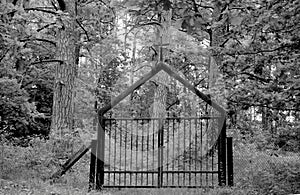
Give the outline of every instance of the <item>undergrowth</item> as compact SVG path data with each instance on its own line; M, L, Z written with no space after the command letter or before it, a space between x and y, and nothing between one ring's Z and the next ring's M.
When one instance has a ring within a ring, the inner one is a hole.
M88 193L89 155L86 155L76 163L74 167L63 176L55 183L52 183L49 179L52 174L66 161L66 157L79 148L84 143L80 140L73 138L69 140L72 144L72 150L68 149L64 146L69 144L66 138L62 143L54 139L50 140L45 140L38 138L34 138L31 142L28 147L24 147L16 146L3 140L1 141L0 172L0 194L49 194L53 195L64 194L115 194L119 195L134 194L155 194L159 195L178 194L209 194L213 195L246 194L274 194L278 195L300 193L300 166L299 155L295 153L278 154L274 155L271 151L258 151L254 144L244 144L236 145L234 149L234 179L235 186L231 188L199 189L156 189L150 190L146 189L136 190L110 190L99 193L94 191Z

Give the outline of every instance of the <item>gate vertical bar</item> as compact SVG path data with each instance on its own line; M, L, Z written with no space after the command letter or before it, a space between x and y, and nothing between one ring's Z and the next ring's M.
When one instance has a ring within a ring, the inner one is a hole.
M220 133L218 141L218 173L219 171L218 177L219 185L221 186L225 186L226 184L226 118L224 115L218 119Z
M158 119L158 129L159 127L158 132L158 187L160 188L162 187L163 179L163 148L163 121L162 119Z
M96 152L97 144L97 140L92 140L91 143L91 158L90 167L89 184L89 191L93 189L94 189L95 185L95 175L96 171L95 173L96 165Z
M145 125L144 121L145 123L144 119L141 120L142 124L142 136L141 141L142 143L141 154L142 152L141 157L142 155L141 164L141 170L144 170L144 162L143 164L144 158L143 160L144 156L144 135ZM145 174L141 173L141 185L143 185L143 179L144 175Z
M112 137L111 139L112 133L112 119L110 119L109 122L108 142L108 164L111 165L111 149ZM108 173L108 183L110 186L111 180L111 173ZM108 170L111 171L111 166L109 166Z
M99 115L98 131L97 140L97 159L96 178L96 190L101 190L103 186L104 182L104 161L105 143L105 130L104 117L103 115Z
M227 137L227 160L228 176L228 186L233 186L233 152L232 137Z
M120 130L119 134L120 140L119 138L120 142L119 153L120 153L119 155L120 161L119 159L120 166L122 163L122 155L125 155L121 153L122 149L122 133ZM119 176L119 180L118 185L121 185L121 175L123 174L119 173L118 176ZM122 126L122 122L124 121L120 120L119 120L121 128ZM116 141L117 143L117 140Z
M127 136L128 130L127 132L128 126L128 120L126 120L125 123L125 148L124 146L125 150L125 161L124 168L125 172L127 172ZM125 173L124 176L124 184L126 187L127 173Z

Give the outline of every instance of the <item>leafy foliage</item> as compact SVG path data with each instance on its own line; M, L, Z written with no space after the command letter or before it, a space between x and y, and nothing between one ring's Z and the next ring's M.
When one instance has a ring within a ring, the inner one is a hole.
M168 46L163 46L164 61L175 68L196 87L203 92L225 96L230 128L229 133L235 137L235 159L234 163L237 189L218 189L210 194L276 194L299 193L299 131L300 88L299 53L300 38L298 33L300 21L299 3L295 0L271 1L258 1L234 0L228 1L214 0L208 1L182 0L172 1L168 0L156 1L135 0L113 1L92 1L78 1L77 28L80 33L80 55L76 84L75 113L76 127L74 133L60 139L51 137L52 142L38 139L27 140L27 136L41 135L46 138L50 131L54 77L54 64L58 62L55 58L56 47L55 32L61 25L60 21L69 19L68 14L56 9L56 4L51 5L49 1L33 1L28 5L15 1L8 1L0 6L0 128L1 140L8 140L26 147L14 146L4 143L5 152L1 164L1 177L5 179L21 179L46 177L70 155L72 151L82 140L78 140L77 133L85 135L89 141L94 133L92 126L92 119L95 115L94 101L98 99L98 108L107 103L147 71L157 57L157 41L154 34L157 28L161 28L159 14L163 15L172 11L170 31L167 35L171 40ZM133 114L148 117L153 100L156 81L150 81L135 91L128 102L119 104L115 110L117 114ZM194 108L206 110L201 104L192 105L193 100L190 94L172 82L168 87L167 109L175 116L180 116L184 107L190 117ZM74 186L86 184L88 160L84 158L84 162L69 173L60 182L70 183ZM208 89L211 70L211 58L222 76L221 84ZM163 191L157 194L175 192ZM77 180L78 175L83 176Z
M41 28L33 22L37 16L31 12L25 11L24 5L17 5L8 3L1 6L1 18L0 33L1 45L0 53L1 55L0 60L1 69L0 73L1 77L2 97L3 97L1 117L2 130L8 138L18 137L20 139L25 139L24 145L28 136L37 135L47 136L50 130L50 119L52 103L52 85L53 77L51 67L42 65L38 62L51 59L54 53L53 47L55 43L48 39L49 31L44 34L40 34Z
M28 133L30 117L32 109L30 104L28 102L28 95L25 90L20 89L20 87L15 79L14 80L6 78L1 78L0 82L1 96L1 101L0 105L1 111L1 127L2 133L11 134L15 137L18 136L18 137L27 133Z

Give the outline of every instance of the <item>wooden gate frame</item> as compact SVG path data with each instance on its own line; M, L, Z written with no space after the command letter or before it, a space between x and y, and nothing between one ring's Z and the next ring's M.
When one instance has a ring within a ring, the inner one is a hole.
M93 163L91 162L89 184L90 182L90 188L94 188L97 190L101 190L104 183L104 169L105 137L104 114L110 110L130 94L161 71L165 71L168 75L172 77L181 83L195 94L204 101L211 106L220 113L219 126L220 124L219 130L220 129L218 141L218 172L219 170L218 179L219 185L222 186L226 185L226 155L227 157L226 148L226 111L219 105L215 102L208 96L201 92L194 86L187 81L178 74L176 72L172 67L167 64L163 62L158 62L152 69L151 71L146 74L127 89L102 108L98 110L98 116L99 124L98 122L97 145L97 149L92 147L92 154L91 161L96 161ZM232 173L228 173L228 184L231 185L232 181ZM231 166L229 166L229 170L232 170ZM95 187L94 185L95 181L96 183Z

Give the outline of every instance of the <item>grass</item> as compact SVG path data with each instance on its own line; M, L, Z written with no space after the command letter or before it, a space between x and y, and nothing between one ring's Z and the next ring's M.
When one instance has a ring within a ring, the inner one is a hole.
M94 195L98 194L102 195L184 195L199 195L203 194L208 195L227 195L232 194L236 195L243 194L248 194L250 191L233 188L227 188L205 189L185 189L181 188L175 189L120 189L122 190L115 189L99 191L94 191L88 192L88 188L79 188L73 187L67 184L51 184L47 182L31 179L32 180L14 181L0 180L0 194L15 195L51 195L82 195L86 194L89 195Z
M203 194L212 195L266 194L276 194L280 195L300 193L300 168L299 154L292 153L287 156L280 155L278 156L272 156L266 151L261 152L256 150L254 146L248 145L239 147L235 147L234 160L234 171L235 187L231 188L197 189L186 189L182 188L174 189L121 189L105 190L100 192L94 191L88 192L89 155L85 155L76 165L55 183L51 183L48 179L51 174L56 171L59 161L49 150L48 144L38 140L31 146L26 148L22 147L12 146L8 144L1 144L0 175L0 194L15 195L41 195L39 194L48 195L80 195L87 194L92 195L96 194L111 195L137 195L141 194L150 195L179 195L184 194L191 195L195 194L199 195Z

